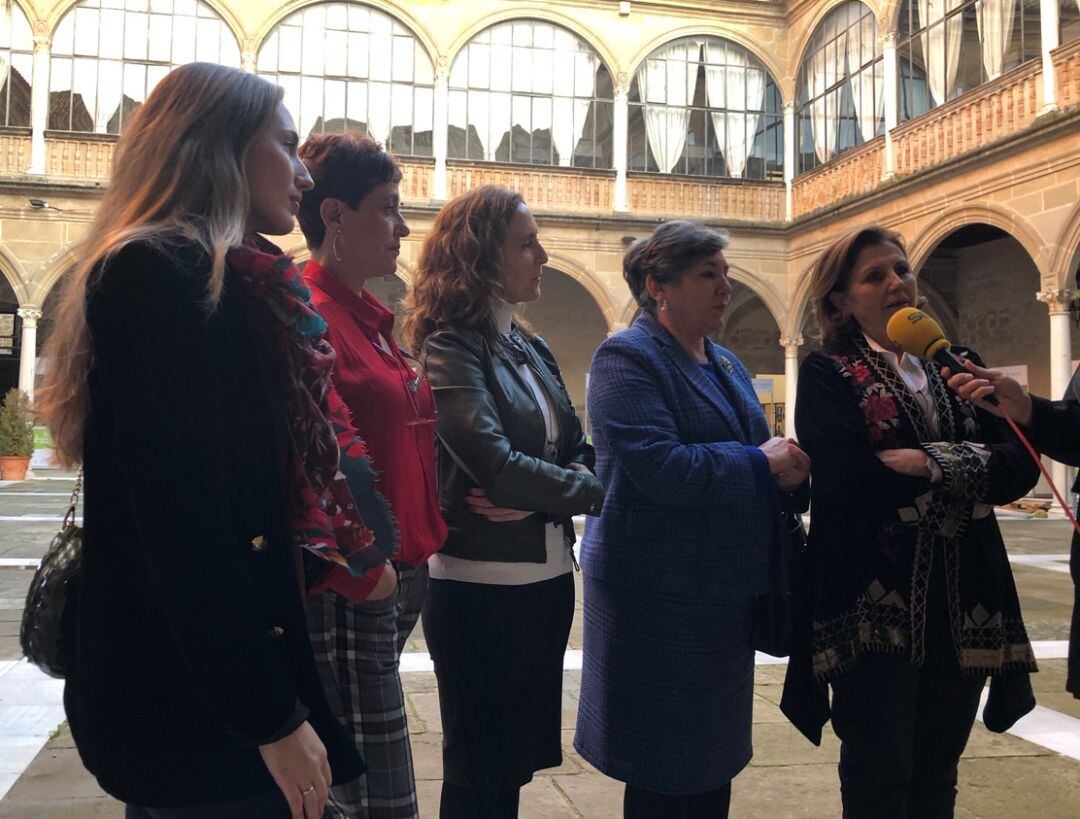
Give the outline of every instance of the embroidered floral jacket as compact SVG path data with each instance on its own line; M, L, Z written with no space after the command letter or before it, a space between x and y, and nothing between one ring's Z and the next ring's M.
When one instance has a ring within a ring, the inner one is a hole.
M938 415L938 430L932 429L917 401L893 368L860 337L836 348L813 354L801 365L795 423L800 442L812 459L812 515L806 571L811 619L811 650L814 676L823 681L841 673L866 652L905 653L918 665L923 661L928 589L934 548L942 550L952 635L964 673L993 675L1012 670L1035 670L1035 661L1022 619L1016 589L996 518L984 508L973 517L977 505L1006 503L1025 494L1036 482L1039 471L1005 425L948 391L934 362L925 364ZM939 482L904 476L885 467L875 453L891 448L923 448L942 471Z

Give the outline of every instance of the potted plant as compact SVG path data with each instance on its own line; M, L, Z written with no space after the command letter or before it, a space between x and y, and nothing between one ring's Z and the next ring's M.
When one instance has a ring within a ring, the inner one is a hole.
M0 408L0 480L24 480L34 448L34 437L32 423L32 412L29 397L21 391L13 387L6 395Z

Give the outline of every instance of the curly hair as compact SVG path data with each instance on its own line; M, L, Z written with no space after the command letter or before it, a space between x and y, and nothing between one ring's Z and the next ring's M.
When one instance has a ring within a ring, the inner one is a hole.
M412 286L404 302L406 317L403 324L403 336L415 353L432 333L447 326L476 330L488 337L495 337L497 330L490 304L491 296L501 296L502 247L511 221L524 202L521 194L496 186L484 186L455 198L441 210L423 246Z
M837 307L831 299L832 293L847 291L857 258L864 248L880 244L892 244L907 257L907 250L900 234L879 225L870 225L850 231L838 238L824 250L811 269L810 296L824 345L830 346L855 336L860 332L858 324L854 318Z
M299 149L298 154L313 178L314 187L303 195L298 220L309 249L317 250L325 240L326 232L320 209L325 198L341 199L350 209L355 209L366 196L379 185L402 180L402 172L394 157L385 151L379 142L358 132L344 133L323 133L310 136Z
M648 292L646 281L651 276L655 282L663 284L678 282L686 271L697 261L714 255L728 246L729 238L727 232L714 230L686 220L675 220L661 224L649 236L634 242L626 252L623 261L623 276L636 302L644 311L655 314L657 307L655 299Z

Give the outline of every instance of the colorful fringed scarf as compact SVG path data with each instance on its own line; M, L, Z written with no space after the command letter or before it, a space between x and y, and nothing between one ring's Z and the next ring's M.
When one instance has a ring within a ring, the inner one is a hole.
M337 356L325 338L326 323L310 303L310 292L303 283L299 269L278 247L260 237L251 236L228 254L227 265L241 283L277 320L273 334L278 344L280 383L287 420L287 444L286 485L289 502L289 519L295 547L323 561L346 567L355 577L381 564L392 554L397 542L396 529L388 504L375 488L375 475L364 444L352 426L349 412L333 388L330 377Z

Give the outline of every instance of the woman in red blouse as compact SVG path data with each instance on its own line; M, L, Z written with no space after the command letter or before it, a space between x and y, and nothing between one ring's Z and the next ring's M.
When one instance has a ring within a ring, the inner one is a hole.
M337 684L343 717L370 767L365 777L332 790L326 817L417 817L418 813L405 709L398 668L400 653L420 614L428 583L427 560L445 542L446 528L439 511L435 474L435 407L430 387L416 360L402 352L394 339L394 314L364 288L368 279L394 275L402 241L410 232L399 210L400 169L394 159L375 141L358 134L323 134L311 136L299 151L314 181L314 188L305 193L298 218L312 255L304 276L314 303L329 325L327 337L338 354L333 380L367 446L379 478L379 489L390 503L399 525L400 545L389 569L354 579L342 570L311 591L309 623L317 659Z

